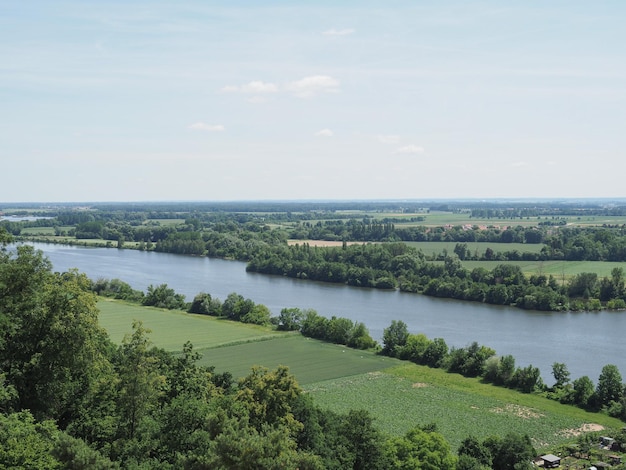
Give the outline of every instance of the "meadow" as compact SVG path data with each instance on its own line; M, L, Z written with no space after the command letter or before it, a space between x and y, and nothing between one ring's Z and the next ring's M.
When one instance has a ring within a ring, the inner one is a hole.
M540 253L545 244L509 243L477 242L465 242L469 252L472 256L475 255L482 256L488 248L492 249L495 253L501 252L514 251L532 253ZM420 250L428 257L441 254L445 251L450 255L454 254L454 247L460 242L404 242L409 246L413 247Z
M280 365L288 366L306 393L312 396L317 405L340 412L356 409L368 409L381 431L400 436L413 427L435 422L454 450L468 434L483 438L492 435L503 435L507 432L528 433L538 450L548 450L575 440L575 436L582 431L620 428L624 423L605 415L593 414L532 394L523 394L455 374L377 355L372 351L361 351L306 338L296 333L280 333L264 327L252 326L211 317L159 309L103 299L98 302L101 324L109 333L114 342L120 343L126 333L130 333L133 320L139 320L151 330L150 339L155 345L174 352L180 351L187 339L194 344L194 350L201 353L200 364L215 367L216 372L231 372L235 378L246 376L254 365L273 369Z

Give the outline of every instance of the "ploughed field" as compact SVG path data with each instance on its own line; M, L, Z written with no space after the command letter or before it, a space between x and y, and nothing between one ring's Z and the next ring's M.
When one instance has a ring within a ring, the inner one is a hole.
M510 431L530 435L537 450L551 449L560 444L574 441L577 434L585 431L622 428L623 423L608 416L591 413L531 394L524 394L446 372L381 356L369 351L361 351L306 338L296 333L285 333L201 315L196 315L101 299L98 304L101 312L100 322L115 343L121 343L125 334L130 334L133 321L137 320L152 331L150 337L154 345L173 351L181 351L185 342L191 341L195 351L202 353L200 364L214 367L217 372L229 371L236 377L245 376L254 365L273 369L280 365L288 366L306 393L310 394L317 405L340 412L361 408L369 411L380 429L390 434L401 435L416 426L436 423L439 430L455 449L466 436L473 435L481 439L491 435L503 435Z

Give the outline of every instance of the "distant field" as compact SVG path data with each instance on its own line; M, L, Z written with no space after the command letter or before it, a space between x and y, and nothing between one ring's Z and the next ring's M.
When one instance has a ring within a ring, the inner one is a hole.
M142 321L144 326L152 330L150 338L155 345L171 351L180 351L186 341L191 341L196 349L219 346L225 344L259 340L286 335L265 328L222 320L203 315L194 315L183 312L159 309L103 299L98 302L98 307L101 312L99 319L101 325L108 331L109 335L114 342L120 344L125 334L132 333L132 321L137 320Z
M469 213L462 213L440 212L435 211L428 213L425 212L412 214L394 212L386 213L363 213L364 216L367 215L371 216L378 220L387 218L392 219L397 219L395 223L399 226L416 226L420 225L429 226L460 225L470 225L503 227L514 226L535 226L540 222L547 220L552 220L552 218L544 217L541 218L535 217L507 219L503 218L472 218ZM596 216L583 217L571 216L559 217L559 220L565 220L568 225L580 226L621 225L626 223L626 216L608 216L604 217ZM419 216L424 217L425 221L408 222L408 219Z
M185 219L179 218L175 219L149 219L144 222L144 225L150 223L157 223L160 225L168 226L169 225L174 225L183 224L185 221Z
M621 267L626 273L626 262L579 261L509 261L505 262L491 261L463 261L462 265L469 270L480 267L490 270L499 264L518 265L526 275L537 274L551 275L558 280L566 279L581 273L586 272L596 273L600 277L610 277L611 271L616 267Z
M601 426L619 429L624 423L604 415L591 413L531 394L522 394L511 390L482 383L476 379L470 379L436 369L406 363L401 366L379 372L310 384L304 387L318 405L340 412L356 408L366 408L375 418L375 424L389 434L403 434L413 427L434 422L455 450L465 437L473 435L481 439L491 435L503 436L507 432L515 432L529 435L537 449L548 449L556 445L572 441L574 434L594 422L596 430Z
M25 228L21 229L20 234L23 235L54 235L55 231L54 227L27 227L29 228Z
M542 244L508 243L474 242L465 242L471 255L478 254L479 256L484 254L488 247L495 252L515 251L533 253L540 253L542 248L546 245ZM448 253L453 255L456 244L464 242L404 242L410 246L419 249L427 256L436 255L441 253L446 249Z

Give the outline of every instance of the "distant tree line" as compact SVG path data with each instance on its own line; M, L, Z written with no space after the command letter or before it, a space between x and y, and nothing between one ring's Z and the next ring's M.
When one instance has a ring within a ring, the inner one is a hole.
M560 285L553 277L539 274L526 277L519 266L500 264L490 270L480 267L469 270L464 267L456 254L448 257L439 264L426 261L423 253L402 243L347 245L328 248L312 247L305 243L301 245L275 246L259 252L250 260L247 267L249 271L327 282L340 283L358 287L391 288L438 297L514 306L519 308L549 311L574 310L599 310L604 304L607 308L620 309L626 307L626 292L624 286L624 274L622 268L614 268L610 277L600 279L594 273L581 273L570 279L566 285Z

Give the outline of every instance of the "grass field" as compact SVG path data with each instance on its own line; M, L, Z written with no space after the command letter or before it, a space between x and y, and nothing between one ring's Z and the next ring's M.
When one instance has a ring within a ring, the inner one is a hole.
M471 270L477 267L482 267L488 270L492 269L499 264L518 265L526 275L537 274L550 275L554 276L556 280L563 280L584 272L596 273L599 278L606 277L610 277L612 269L620 266L626 273L626 262L579 261L509 261L505 262L491 261L463 261L462 264L467 269Z
M130 333L132 320L139 320L152 331L150 338L154 344L174 352L179 351L187 340L192 341L195 350L201 353L200 364L215 367L217 372L229 371L236 377L246 376L254 365L275 369L279 365L287 365L306 392L312 396L316 404L340 412L356 409L367 409L380 429L392 435L401 435L415 426L435 423L454 449L470 434L480 438L512 432L529 433L537 450L553 450L555 446L573 441L577 432L594 429L619 429L624 423L600 414L594 414L531 394L523 394L443 371L380 356L370 351L361 351L306 338L294 333L278 333L269 329L201 316L102 299L97 303L101 311L100 322L115 343L120 343L125 334Z
M524 394L483 383L439 370L411 364L405 364L385 371L310 384L304 387L318 405L340 412L355 408L365 408L373 415L379 428L390 434L403 434L414 426L436 423L439 430L455 449L466 436L473 435L481 439L491 435L502 436L508 432L515 432L529 435L537 449L548 449L575 440L574 435L585 429L618 429L624 424L617 420L603 415L588 413L578 408L561 405L557 402L536 395Z
M495 253L500 252L512 251L516 250L521 253L525 252L530 253L540 253L542 248L546 245L542 244L506 243L476 242L468 242L466 245L471 255L478 254L479 256L484 254L487 248L491 248ZM457 242L404 242L409 246L413 247L422 251L427 256L442 254L445 249L448 254L452 255Z
M273 369L280 365L287 365L298 381L302 385L377 371L402 363L401 361L367 352L306 338L298 334L261 342L253 342L218 348L200 350L203 356L201 363L216 366L217 372L228 371L237 377L245 376L253 365L259 365Z
M132 333L132 324L134 320L141 321L146 328L152 330L150 337L151 341L156 345L170 351L181 351L185 341L191 341L195 349L199 349L249 341L255 341L286 335L266 328L222 320L202 315L194 315L179 311L166 310L102 299L97 303L101 313L99 319L100 324L108 331L109 335L114 342L119 344L126 334Z

